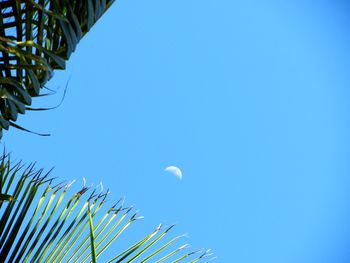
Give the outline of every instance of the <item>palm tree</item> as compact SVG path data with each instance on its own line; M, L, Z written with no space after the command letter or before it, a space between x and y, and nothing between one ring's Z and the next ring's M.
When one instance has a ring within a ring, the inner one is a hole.
M178 262L182 261L195 262L209 257L208 251L186 252L187 245L173 247L180 237L166 239L173 226L167 227L159 226L140 240L118 252L110 250L110 245L114 242L139 218L132 208L124 207L121 201L105 209L108 192L84 186L79 190L70 195L72 183L58 183L50 176L50 172L45 173L42 169L36 170L33 164L26 166L20 162L14 163L10 160L10 156L4 152L0 158L0 262L96 262L101 255L108 250L109 262ZM2 134L2 129L8 130L10 126L20 129L27 130L16 123L18 114L24 114L30 107L33 97L42 96L41 90L52 76L55 69L65 70L65 64L81 39L112 4L114 0L1 0L0 5L0 138Z
M16 163L11 162L10 156L5 153L0 161L0 191L7 196L11 196L11 200L0 200L0 262L80 262L96 262L97 258L107 251L109 262L168 262L179 262L185 260L189 262L196 262L209 256L208 251L201 250L193 252L186 252L187 245L174 246L181 236L168 239L168 232L174 226L164 227L160 225L140 240L128 246L121 244L122 250L118 252L109 250L111 243L116 241L134 222L142 218L130 207L124 207L121 200L106 209L108 191L104 192L100 189L94 189L84 186L72 194L70 190L72 183L58 183L50 175L50 171L36 170L33 164L25 165L20 162Z
M0 137L3 129L8 129L12 126L20 129L24 129L16 123L18 113L24 114L31 104L33 97L40 96L40 91L52 76L55 69L65 69L65 64L81 39L112 4L115 0L1 0L0 5L0 112Z

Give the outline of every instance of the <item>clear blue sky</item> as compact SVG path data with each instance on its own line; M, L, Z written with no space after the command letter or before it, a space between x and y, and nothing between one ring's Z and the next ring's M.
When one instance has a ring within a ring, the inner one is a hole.
M349 4L345 1L284 1L232 0L122 1L117 2L82 41L72 56L65 73L57 72L48 86L54 89L61 87L57 96L35 100L34 106L52 106L58 102L67 81L71 75L68 92L63 105L57 110L46 112L34 112L21 117L19 124L35 131L50 132L53 136L45 138L13 130L5 134L4 142L13 155L28 162L37 160L40 167L56 167L54 175L69 180L87 178L88 182L97 184L101 181L110 188L114 199L125 195L129 203L134 204L146 218L134 231L146 233L160 222L179 225L173 233L189 232L189 242L196 248L201 247L212 248L220 262L261 263L349 263L350 221L350 107L350 29ZM184 176L182 182L162 171L168 164L181 167Z

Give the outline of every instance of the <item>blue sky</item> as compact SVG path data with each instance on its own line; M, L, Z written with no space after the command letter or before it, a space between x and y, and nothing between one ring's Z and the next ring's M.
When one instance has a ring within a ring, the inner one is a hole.
M3 137L6 147L16 158L28 161L38 161L39 166L49 168L55 166L54 175L66 180L87 178L88 182L97 184L101 181L110 188L114 199L125 196L130 204L134 204L146 218L143 223L135 227L130 240L142 232L146 233L161 222L167 224L178 223L176 233L189 232L189 242L196 248L203 247L212 248L220 262L273 263L349 262L348 245L350 240L349 159L350 43L348 5L345 1L240 1L226 0L208 1L191 0L169 1L152 0L148 1L118 1L81 42L68 64L66 72L57 72L48 86L54 89L59 88L58 95L34 101L34 106L51 106L57 103L69 78L69 88L64 102L59 109L46 112L32 112L20 118L19 125L40 132L50 132L53 136L46 138L12 130ZM164 167L174 165L181 168L184 176L182 181L164 173Z

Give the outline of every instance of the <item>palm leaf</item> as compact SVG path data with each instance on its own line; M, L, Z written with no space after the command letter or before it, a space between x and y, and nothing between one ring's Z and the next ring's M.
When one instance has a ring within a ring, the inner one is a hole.
M92 215L90 210L90 206L88 207L89 221L90 231L91 249L91 253L92 263L96 263L97 262L96 253L95 239L94 230L95 232L93 224Z
M11 195L4 194L0 194L0 202L11 201L15 200L14 199Z
M102 193L84 186L79 191L73 191L71 183L63 183L55 184L55 179L51 179L50 172L45 173L42 169L36 170L33 164L25 166L20 163L12 163L9 156L4 154L0 161L0 188L5 192L0 197L12 198L10 202L0 202L0 262L47 262L51 263L58 262L96 262L102 254L113 255L108 262L181 262L187 260L187 262L196 262L206 257L208 253L186 252L187 245L176 245L182 236L167 238L173 226L165 228L161 225L138 241L117 252L112 249L111 244L118 241L120 236L125 232L137 221L142 218L131 208L125 207L119 202L108 208L106 200L108 193ZM124 241L119 247L125 246Z
M65 69L65 64L81 39L112 4L115 0L0 0L0 139L3 129L8 130L10 126L26 131L29 131L15 123L19 114L25 114L27 106L31 105L32 97L40 96L40 90L52 76L55 69Z

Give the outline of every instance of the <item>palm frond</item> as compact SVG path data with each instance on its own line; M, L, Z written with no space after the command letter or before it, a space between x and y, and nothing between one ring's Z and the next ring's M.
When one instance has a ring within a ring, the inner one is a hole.
M115 0L1 0L0 5L0 138L4 129L8 130L10 126L26 130L15 123L19 114L25 114L26 106L31 105L32 98L40 95L40 90L52 76L55 69L65 69L65 64L81 39L111 5Z
M120 236L140 218L132 208L124 207L120 201L110 207L106 207L108 192L98 192L94 189L90 189L84 186L77 191L72 191L72 183L61 183L55 184L55 179L51 179L50 172L45 173L42 169L36 170L33 164L25 166L20 163L12 163L8 155L4 155L1 159L0 166L0 188L3 196L12 196L4 202L0 202L0 262L46 262L50 263L67 262L96 262L103 254L116 255L107 262L178 262L182 261L193 262L203 259L209 254L204 251L186 252L187 245L176 245L181 238L180 236L168 239L168 235L173 226L167 227L160 226L133 244L127 246L118 253L112 249L111 244L118 241ZM124 241L119 247L125 246Z

